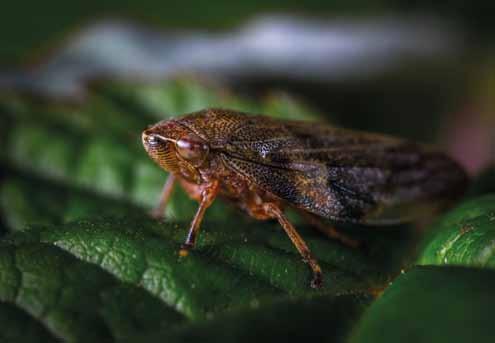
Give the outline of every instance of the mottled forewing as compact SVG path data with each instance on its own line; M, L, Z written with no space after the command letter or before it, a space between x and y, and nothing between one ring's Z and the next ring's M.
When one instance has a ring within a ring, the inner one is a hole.
M404 213L414 213L403 209L424 201L456 194L456 189L451 185L458 185L465 177L456 164L442 154L431 152L417 145L386 136L356 132L314 123L268 120L263 116L259 122L253 119L239 126L230 136L222 154L225 164L230 168L241 174L262 189L298 208L329 219L367 223L396 222L412 219L404 217Z

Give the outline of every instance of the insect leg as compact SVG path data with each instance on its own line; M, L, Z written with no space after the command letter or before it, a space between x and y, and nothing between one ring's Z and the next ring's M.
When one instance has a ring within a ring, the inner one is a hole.
M153 209L151 213L152 217L157 219L162 218L169 199L172 193L174 185L176 180L175 176L171 173L170 173L163 187L160 197L158 205Z
M313 278L311 282L311 288L322 288L322 271L317 261L313 256L307 245L303 239L299 234L294 227L285 216L280 208L272 203L266 203L262 205L266 212L276 217L279 223L283 228L289 237L296 248L303 258L304 262L308 264L312 270L313 274Z
M299 211L300 215L311 225L313 226L319 231L328 237L339 241L345 245L354 248L358 248L361 242L350 237L339 231L333 227L327 224L322 221L316 216L312 214L305 211Z
M218 181L214 181L207 185L202 191L200 204L192 222L189 231L187 238L184 244L182 244L179 254L181 256L187 256L189 250L193 248L195 244L200 228L200 226L206 210L213 202L217 194L219 189L218 185Z

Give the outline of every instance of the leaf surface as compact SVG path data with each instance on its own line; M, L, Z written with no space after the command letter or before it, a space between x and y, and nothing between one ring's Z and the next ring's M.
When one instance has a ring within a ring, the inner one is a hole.
M350 340L351 343L396 342L440 342L458 343L465 342L488 342L493 340L495 333L491 315L495 302L493 291L495 287L495 271L483 269L456 267L423 266L414 268L397 278L393 283L374 304L367 309Z
M417 262L420 265L458 265L495 268L495 194L489 194L467 200L452 210L444 216L431 228L431 232L426 236L419 250L420 251Z

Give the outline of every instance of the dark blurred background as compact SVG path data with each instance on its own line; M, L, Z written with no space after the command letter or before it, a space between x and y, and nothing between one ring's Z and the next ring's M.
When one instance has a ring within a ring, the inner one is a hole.
M478 43L494 42L491 38L495 25L493 18L494 3L489 1L469 1L454 0L438 2L422 0L415 1L397 0L348 0L322 1L314 0L296 1L292 0L280 1L271 0L259 1L232 1L220 0L212 2L196 1L161 1L153 0L131 1L97 1L93 0L68 2L56 0L42 2L30 1L14 1L4 3L0 15L0 55L3 62L18 64L33 60L33 53L46 51L48 43L56 43L65 33L74 29L75 25L81 24L87 21L108 16L125 16L148 23L156 27L171 29L188 29L192 28L227 29L234 27L259 14L280 12L316 16L322 18L334 18L338 16L366 16L392 13L400 15L422 14L426 13L453 20L464 26L475 39L479 39Z
M171 78L184 74L195 74L218 83L247 97L262 97L273 91L288 93L313 107L340 125L361 129L391 133L422 141L441 144L474 175L494 160L495 147L495 98L493 92L495 84L493 1L471 2L456 0L439 2L394 0L298 1L152 1L58 1L20 1L4 3L0 16L0 87L5 90L17 89L50 97L79 98L87 81L99 77L119 77L149 79Z
M0 15L0 54L2 62L7 63L20 64L32 61L50 49L50 44L57 44L67 32L73 31L76 27L89 21L110 16L132 18L159 28L168 29L188 29L192 28L218 30L233 28L258 15L270 13L289 13L329 19L343 16L350 17L364 17L391 14L401 16L409 16L415 14L427 14L454 21L463 27L478 45L493 43L492 34L495 27L493 17L494 3L489 1L468 1L454 0L438 2L422 0L413 1L399 0L348 0L322 1L314 0L296 1L292 0L280 1L271 0L233 1L220 0L212 2L196 1L161 1L153 0L131 1L97 1L93 0L68 2L56 0L42 2L30 1L14 1L4 3Z

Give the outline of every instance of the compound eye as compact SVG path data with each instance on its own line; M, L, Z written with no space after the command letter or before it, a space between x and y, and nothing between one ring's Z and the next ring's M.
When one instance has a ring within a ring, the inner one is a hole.
M157 145L159 143L159 139L154 135L151 135L147 136L147 143L151 145Z
M205 158L208 153L208 147L199 137L193 136L187 136L177 140L176 145L177 151L180 156L186 160L194 162L202 162Z

